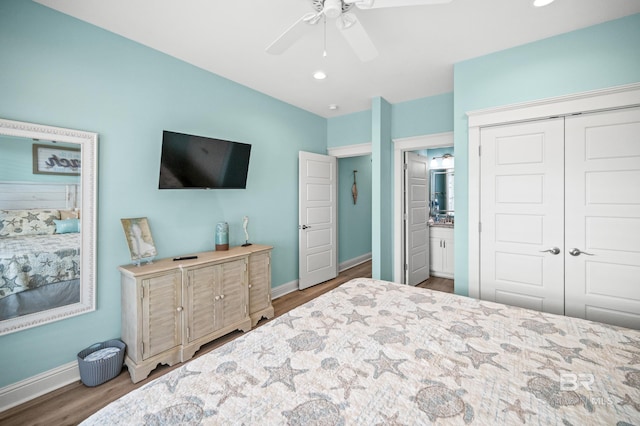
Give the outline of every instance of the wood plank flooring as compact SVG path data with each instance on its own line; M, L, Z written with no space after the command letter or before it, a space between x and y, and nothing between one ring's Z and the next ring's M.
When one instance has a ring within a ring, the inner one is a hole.
M71 425L76 425L106 405L131 391L168 372L182 365L178 364L172 367L163 365L155 369L147 379L133 385L126 367L119 376L99 386L92 388L84 386L80 381L71 384L23 404L0 413L0 425L6 426ZM361 277L371 277L371 262L369 261L342 272L337 278L301 291L292 292L273 301L275 317L279 316L298 306L323 294L354 278ZM440 291L453 292L453 281L440 278L433 277L417 286ZM235 332L218 339L202 347L196 354L194 359L242 335L242 332ZM269 321L262 320L258 327Z

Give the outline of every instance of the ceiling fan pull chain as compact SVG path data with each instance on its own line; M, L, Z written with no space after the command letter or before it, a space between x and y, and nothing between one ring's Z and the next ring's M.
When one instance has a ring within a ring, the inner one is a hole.
M327 20L325 15L324 18L323 22L324 26L324 41L323 39L324 46L323 53L323 57L327 57L327 37L326 22Z

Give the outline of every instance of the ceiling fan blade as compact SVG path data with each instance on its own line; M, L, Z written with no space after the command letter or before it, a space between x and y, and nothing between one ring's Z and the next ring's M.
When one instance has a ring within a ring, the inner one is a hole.
M449 3L453 0L345 0L345 3L348 4L354 3L357 7L362 9L383 8L397 7L430 5L443 4Z
M303 16L290 27L266 48L266 52L275 55L281 54L289 48L304 35L307 25L317 23L318 19L321 14L309 13Z
M344 13L336 20L336 24L341 33L361 61L365 62L373 59L378 56L378 52L375 46L363 26L361 25L356 16L350 13Z

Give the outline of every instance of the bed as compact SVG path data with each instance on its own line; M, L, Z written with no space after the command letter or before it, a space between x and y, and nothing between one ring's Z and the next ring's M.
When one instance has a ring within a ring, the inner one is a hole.
M0 210L0 319L7 319L77 302L79 301L80 255L80 243L79 222L77 218L69 218L66 212L55 209L18 209L16 210Z
M221 424L228 425L273 424L326 425L495 424L536 424L569 425L608 424L627 425L640 423L640 331L632 330L371 279L357 278L148 383L106 406L84 421L83 425L126 424Z

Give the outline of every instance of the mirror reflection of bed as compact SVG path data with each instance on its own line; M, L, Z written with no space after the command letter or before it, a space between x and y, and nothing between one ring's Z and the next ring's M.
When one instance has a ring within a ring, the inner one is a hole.
M67 167L70 172L39 172L34 161L35 151L32 146L50 147L54 157L56 149L78 149L76 144L33 141L24 138L0 135L0 321L40 312L80 302L80 255L81 241L80 222L81 190L80 169Z

